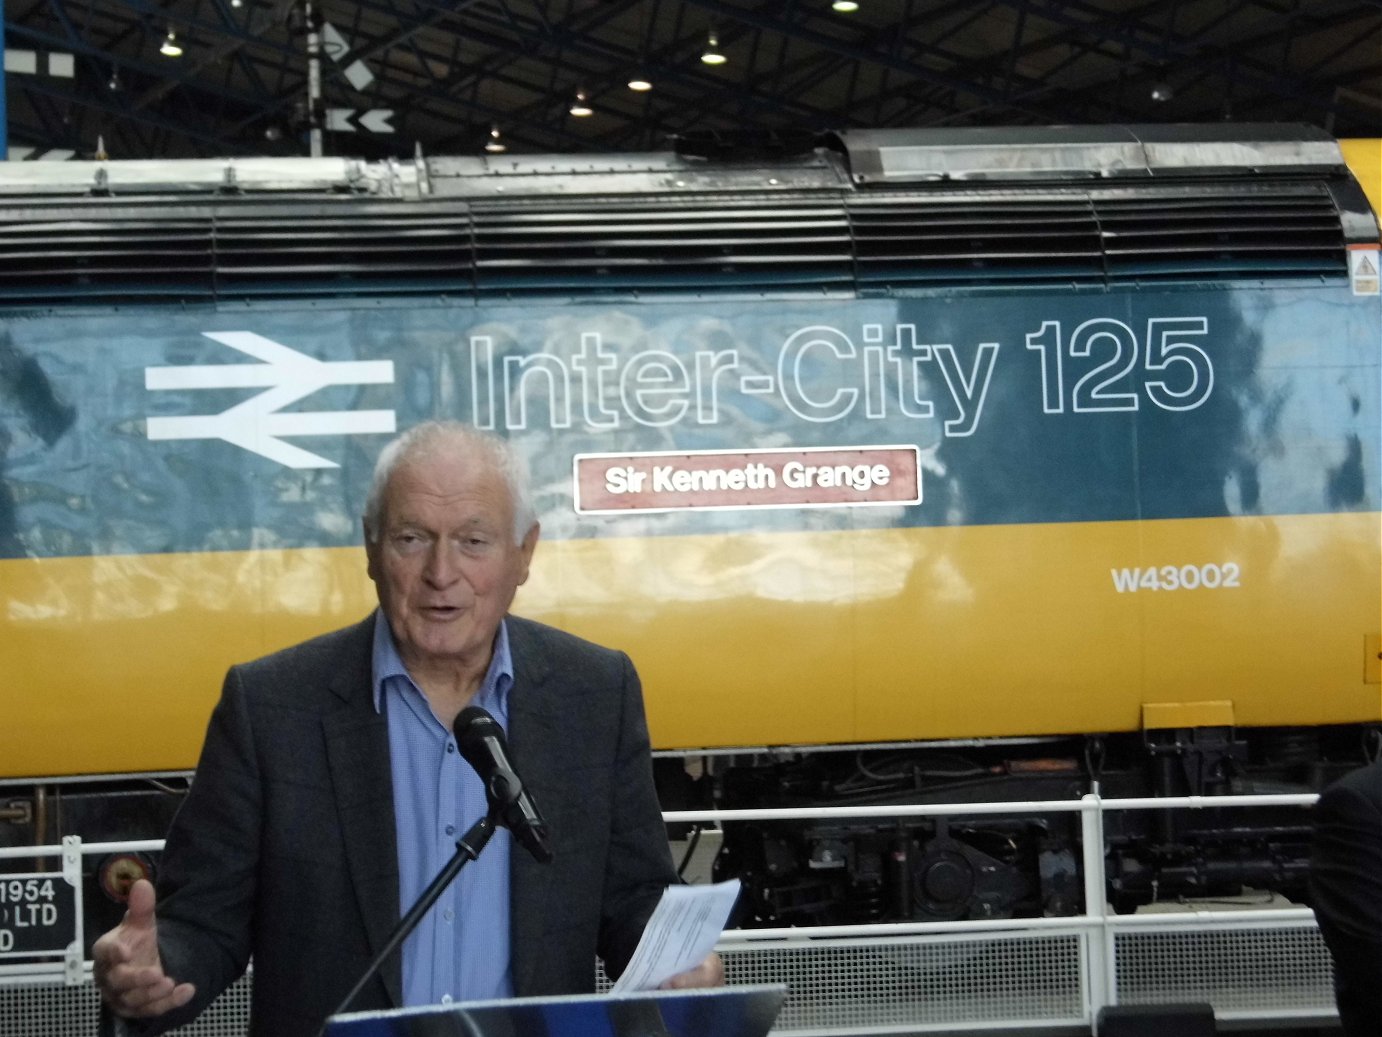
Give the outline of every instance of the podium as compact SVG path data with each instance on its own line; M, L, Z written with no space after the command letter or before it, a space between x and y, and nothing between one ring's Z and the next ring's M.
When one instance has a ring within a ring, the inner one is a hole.
M325 1037L766 1037L786 997L786 986L778 984L644 992L622 995L584 995L473 1002L337 1015L328 1020Z

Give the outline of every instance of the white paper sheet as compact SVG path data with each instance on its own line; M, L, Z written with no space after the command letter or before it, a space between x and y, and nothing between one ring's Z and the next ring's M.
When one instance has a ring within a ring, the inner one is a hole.
M656 989L666 980L699 964L714 949L740 891L738 878L710 885L684 885L668 887L647 924L637 947L626 969L611 989L611 994Z

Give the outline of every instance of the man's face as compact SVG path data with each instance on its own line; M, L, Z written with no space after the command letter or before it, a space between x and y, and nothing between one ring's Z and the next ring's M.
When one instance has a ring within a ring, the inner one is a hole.
M493 639L517 589L526 581L539 530L534 525L520 545L513 544L513 503L503 478L486 463L436 454L399 465L387 483L378 539L367 543L368 571L404 662L414 674L457 666L481 670L488 665Z

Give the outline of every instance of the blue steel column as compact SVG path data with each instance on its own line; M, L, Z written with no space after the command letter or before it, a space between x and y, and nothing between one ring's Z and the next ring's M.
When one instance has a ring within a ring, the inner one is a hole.
M7 160L8 156L7 145L7 118L6 95L6 76L0 70L0 160ZM0 0L0 53L3 53L4 37L4 2Z

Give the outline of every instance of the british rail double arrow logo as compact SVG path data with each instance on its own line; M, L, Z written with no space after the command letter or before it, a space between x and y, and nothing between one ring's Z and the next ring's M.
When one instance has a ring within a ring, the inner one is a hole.
M220 439L291 468L335 468L335 462L283 441L287 437L391 433L397 428L393 410L281 412L284 408L327 386L343 385L391 384L395 379L392 361L321 361L250 331L226 332L203 332L204 336L258 359L260 363L146 367L145 383L148 390L185 390L265 387L263 391L215 415L147 416L147 437L151 440Z

